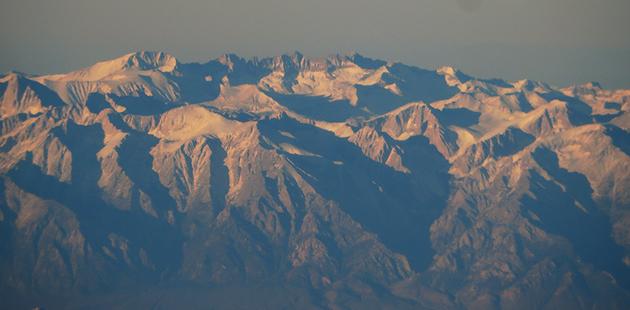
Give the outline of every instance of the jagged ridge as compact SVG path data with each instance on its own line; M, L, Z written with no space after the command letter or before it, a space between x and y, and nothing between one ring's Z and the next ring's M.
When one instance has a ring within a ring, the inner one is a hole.
M432 71L352 54L313 59L297 53L262 59L245 59L231 53L205 63L181 63L165 52L137 52L66 74L35 76L12 73L0 78L0 266L2 299L10 307L42 305L80 307L82 301L98 302L108 298L147 307L154 295L168 294L191 307L207 303L207 296L253 294L251 301L231 298L250 308L260 302L319 308L623 308L630 301L630 162L628 141L630 90L607 90L594 83L561 89L539 82L477 79L448 66ZM262 286L270 291L287 290L289 296L274 300L254 288ZM184 298L180 288L193 293L194 298ZM49 297L59 293L63 301Z

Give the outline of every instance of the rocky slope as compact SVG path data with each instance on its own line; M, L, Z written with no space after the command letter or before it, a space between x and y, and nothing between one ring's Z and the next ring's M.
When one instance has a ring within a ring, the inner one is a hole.
M182 63L167 53L137 52L66 74L39 76L11 73L0 77L0 299L6 307L87 308L185 307L190 308L358 308L435 309L628 308L630 297L630 90L606 90L595 83L560 89L536 81L479 80L448 67L433 71L366 58L357 54L310 59L298 54L249 60L230 54L205 63Z

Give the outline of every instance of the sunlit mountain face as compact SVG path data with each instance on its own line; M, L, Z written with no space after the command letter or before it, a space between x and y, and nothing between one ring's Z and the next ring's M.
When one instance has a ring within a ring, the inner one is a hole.
M530 80L515 81L477 79L448 66L435 71L348 54L312 60L298 53L263 59L246 59L229 54L206 63L182 63L173 56L162 52L137 52L69 73L39 76L11 72L0 77L0 300L1 308L92 309L130 308L307 309L622 309L630 306L630 90L606 90L596 83L560 88Z

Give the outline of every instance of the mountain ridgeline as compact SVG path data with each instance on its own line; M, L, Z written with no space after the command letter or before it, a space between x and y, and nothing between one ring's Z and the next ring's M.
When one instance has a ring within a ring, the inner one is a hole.
M36 76L18 73L0 74L0 308L44 307L48 309L174 308L413 309L625 309L630 307L630 90L606 90L596 83L560 88L538 82L477 79L447 66L435 71L372 59L356 54L309 58L297 53L262 59L245 59L231 54L203 63L182 63L165 52L137 52L66 74Z

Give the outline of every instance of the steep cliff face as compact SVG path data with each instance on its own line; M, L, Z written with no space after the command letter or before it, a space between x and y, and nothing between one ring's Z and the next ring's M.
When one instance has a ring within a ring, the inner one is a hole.
M630 91L606 90L593 83L560 90L535 81L478 80L449 67L433 71L351 55L312 59L296 54L251 61L229 54L204 64L186 64L165 53L139 52L63 75L33 76L11 73L0 78L0 294L6 306L91 307L164 305L242 307L366 308L625 308L630 302L630 169L628 119Z

